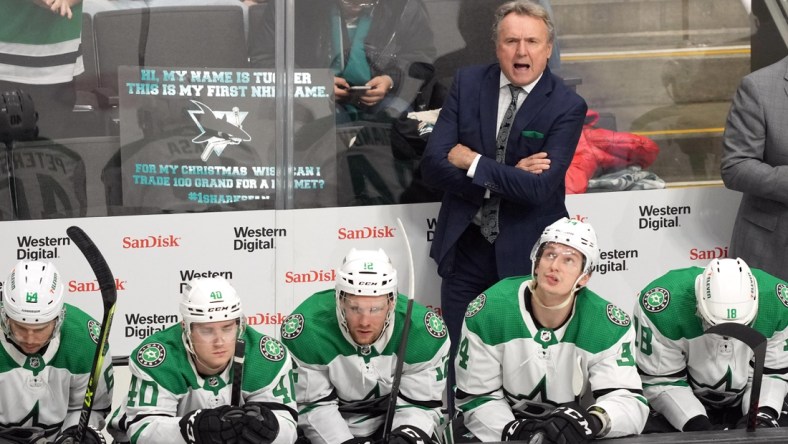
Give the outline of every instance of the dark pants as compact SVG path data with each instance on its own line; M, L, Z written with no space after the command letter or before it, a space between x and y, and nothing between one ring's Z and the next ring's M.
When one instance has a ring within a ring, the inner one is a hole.
M454 268L451 275L443 278L441 288L441 305L443 317L449 333L451 342L447 398L450 418L454 412L454 395L453 388L455 384L454 359L459 343L465 312L468 304L476 297L498 281L497 269L494 246L487 241L481 234L478 225L471 224L459 239L455 248Z

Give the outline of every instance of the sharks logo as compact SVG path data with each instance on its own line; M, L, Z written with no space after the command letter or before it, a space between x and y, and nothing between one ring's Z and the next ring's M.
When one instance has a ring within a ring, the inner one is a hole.
M232 111L215 111L201 102L190 100L200 109L187 111L201 133L192 140L192 142L206 145L200 159L206 162L212 153L216 153L217 157L221 155L225 148L229 145L237 145L243 142L251 140L251 136L242 128L242 123L249 113L244 111L240 111L238 107L233 107Z

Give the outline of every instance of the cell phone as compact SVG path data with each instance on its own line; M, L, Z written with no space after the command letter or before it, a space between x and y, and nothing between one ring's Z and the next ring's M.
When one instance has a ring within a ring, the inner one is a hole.
M367 85L363 85L361 86L350 86L349 90L370 90L371 88L372 87Z

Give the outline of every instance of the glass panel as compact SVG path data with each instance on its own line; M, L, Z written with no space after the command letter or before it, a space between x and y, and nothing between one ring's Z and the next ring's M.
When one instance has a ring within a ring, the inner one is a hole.
M2 127L5 152L0 213L4 219L270 208L301 208L439 201L441 193L426 186L417 167L457 68L496 61L492 34L493 10L501 3L484 0L190 0L87 0L73 7L70 21L22 0L10 0L0 5L0 16L23 17L0 29L0 41L9 43L0 54L0 93L21 90L31 95L40 118L35 122L17 106L4 108L16 127ZM750 2L746 0L678 0L642 1L540 0L553 14L557 35L549 67L588 101L590 113L567 183L569 193L718 183L722 133L733 93L743 76L786 55L785 1L773 0ZM47 155L65 165L57 174L26 168L24 158L44 159ZM220 174L166 174L169 167L196 172L188 166L223 167ZM35 59L17 49L31 46L58 49L52 57ZM30 142L32 127L39 128L39 142ZM58 29L52 35L35 30Z

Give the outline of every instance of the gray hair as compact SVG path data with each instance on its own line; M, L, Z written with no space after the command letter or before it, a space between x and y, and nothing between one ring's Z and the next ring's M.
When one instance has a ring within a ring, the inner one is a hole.
M542 20L546 25L548 33L548 41L553 43L555 36L555 27L546 9L541 5L530 0L513 0L500 5L495 12L495 19L492 31L492 35L493 41L497 41L501 21L510 13L524 16L528 16Z

